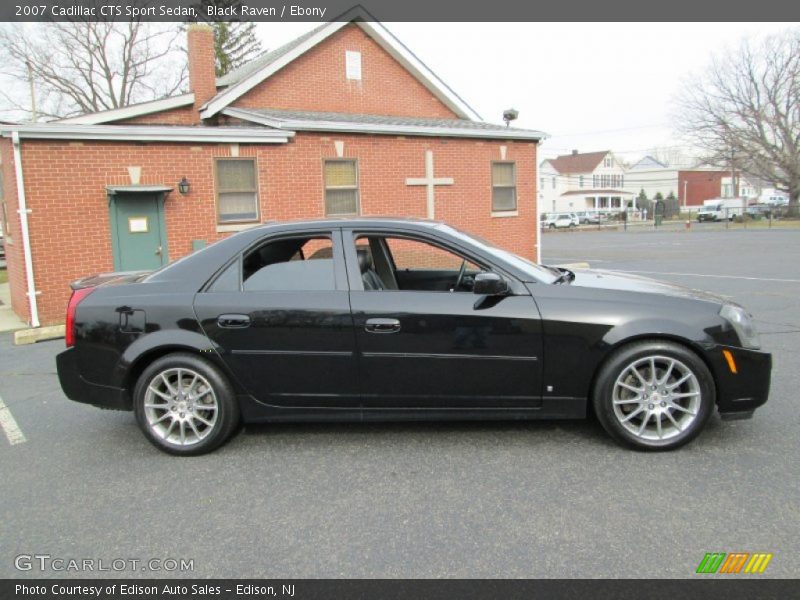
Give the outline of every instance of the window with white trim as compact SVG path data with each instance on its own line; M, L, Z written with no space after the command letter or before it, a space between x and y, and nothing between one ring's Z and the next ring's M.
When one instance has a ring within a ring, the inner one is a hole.
M254 158L217 158L216 164L217 201L218 223L228 223L251 222L259 220L259 213L256 170L256 162Z
M347 159L347 160L324 160L325 215L350 215L359 213L358 165L356 160Z
M492 211L496 212L517 210L516 167L515 162L492 162Z

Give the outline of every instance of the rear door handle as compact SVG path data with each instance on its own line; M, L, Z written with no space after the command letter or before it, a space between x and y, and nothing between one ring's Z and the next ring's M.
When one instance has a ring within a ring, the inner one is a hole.
M244 314L223 314L218 317L217 322L220 328L245 328L251 325L251 320L249 316Z
M374 318L366 320L365 330L370 333L392 333L399 332L401 328L400 320L389 318Z

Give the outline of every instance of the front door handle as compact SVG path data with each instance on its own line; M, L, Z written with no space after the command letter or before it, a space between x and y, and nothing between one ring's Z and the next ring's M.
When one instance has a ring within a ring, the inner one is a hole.
M218 317L217 322L220 328L245 328L251 325L251 320L249 316L244 314L223 314Z
M161 256L163 252L163 247L159 245L156 250L154 255Z
M365 329L368 333L392 333L399 332L401 328L401 325L399 320L391 318L374 318L366 320Z

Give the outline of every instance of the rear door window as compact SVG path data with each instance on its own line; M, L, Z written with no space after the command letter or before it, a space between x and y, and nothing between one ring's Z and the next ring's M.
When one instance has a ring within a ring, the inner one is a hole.
M272 241L256 248L245 255L242 262L242 289L246 292L285 291L323 291L336 289L332 241L329 235L308 237L286 238Z

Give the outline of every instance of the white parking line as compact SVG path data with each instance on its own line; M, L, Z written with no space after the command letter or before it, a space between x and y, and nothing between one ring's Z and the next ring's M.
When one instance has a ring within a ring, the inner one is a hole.
M628 270L612 269L615 271L625 273L660 275L689 276L715 278L736 279L758 281L784 282L789 283L800 283L800 279L763 278L742 276L724 275L718 275L698 273L666 272L635 270Z
M26 442L27 441L25 436L19 427L16 421L8 408L0 396L0 424L10 444L14 445Z

